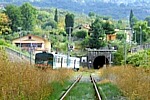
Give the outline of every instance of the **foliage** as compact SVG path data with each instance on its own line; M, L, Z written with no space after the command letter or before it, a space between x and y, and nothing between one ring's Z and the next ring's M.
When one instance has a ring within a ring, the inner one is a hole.
M10 26L13 32L17 32L18 31L18 27L21 27L23 23L22 20L22 16L20 8L14 5L8 5L4 8L7 10L4 11L7 16L8 16L11 21L11 22Z
M87 31L85 30L78 30L80 31L76 31L75 35L77 38L81 38L84 39L87 35Z
M131 29L132 28L133 28L134 23L133 19L134 15L132 10L131 8L129 19Z
M68 96L67 94L66 100L70 100L70 98L71 96L71 99L76 100L85 100L83 99L87 100L92 98L90 97L94 97L91 99L95 100L96 99L95 94L95 92L93 88L93 84L88 82L80 82L73 88L72 89L69 94ZM80 92L78 91L81 90Z
M117 32L116 34L116 38L119 40L121 40L125 39L125 35L124 34L126 33L119 31L121 32Z
M122 63L123 58L124 60L124 48L122 47L118 47L120 48L117 50L118 51L113 54L114 57L113 60L113 64L116 65L121 65Z
M57 23L53 20L49 20L51 21L47 21L45 24L44 22L44 25L40 26L43 28L41 29L47 30L51 30L49 29L55 28L56 30L57 26Z
M65 28L67 29L65 29L67 34L72 33L74 25L74 14L72 14L68 13L67 15L66 13L65 20Z
M44 70L37 69L32 66L30 66L28 62L11 62L8 58L6 54L2 48L0 51L0 76L1 74L0 80L1 84L0 85L0 98L1 100L5 99L10 100L8 99L22 100L20 99L27 100L42 100L46 97L53 93L53 88L51 84L56 81L61 84L64 84L64 81L68 79L70 77L72 70L66 69L51 70L47 70L43 71ZM15 59L18 61L19 61L19 59Z
M101 47L105 46L104 37L105 37L103 28L102 23L103 23L98 17L92 24L89 31L89 36L90 34L88 44L89 48L94 48L99 49Z
M10 21L8 17L5 13L0 13L0 34L3 35L1 34L5 35L9 34L11 31L10 26L9 28Z
M56 8L55 13L54 19L58 24L58 13Z
M19 8L21 9L22 19L23 23L22 28L24 30L32 31L34 28L35 23L36 21L36 17L37 13L35 8L29 3L25 3Z
M115 28L113 24L113 23L108 20L102 24L103 29L105 32L105 34L114 34L115 32L114 28L115 30Z
M59 97L63 90L67 88L67 85L68 87L71 83L67 81L63 82L65 83L55 82L53 82L49 85L51 86L53 91L52 92L49 96L45 97L45 100L53 100L57 99L57 100L61 98Z
M133 40L135 41L136 38L136 41L139 45L141 41L142 43L147 41L147 40L150 36L150 32L148 28L147 22L145 21L140 21L136 22L136 24L134 26L134 31Z
M114 84L110 82L104 82L104 84L102 79L102 83L98 84L98 87L101 87L100 92L101 94L102 92L102 98L105 100L105 99L108 100L112 100L110 99L116 100L120 100L121 98L125 98L122 92L117 86L117 85Z
M150 67L150 63L148 62L150 59L150 50L146 50L146 51L137 52L137 53L130 55L127 57L127 63L132 65L136 67L140 67L138 66L145 67Z
M143 20L147 21L148 25L149 28L150 26L150 16L147 17Z
M89 12L88 16L90 17L94 17L95 15L95 13L93 12Z
M121 90L126 97L130 100L149 100L150 96L149 94L150 86L149 88L150 77L149 79L150 74L150 70L148 67L147 69L140 67L136 68L131 66L114 66L116 67L111 67L104 69L101 70L102 76L104 78L117 85Z
M14 3L16 5L20 5L20 3L24 3L26 1L26 2L30 2L35 6L42 8L56 7L62 9L73 11L75 11L79 13L84 13L88 15L89 12L93 12L100 15L112 16L112 18L117 19L123 19L128 17L130 9L133 9L134 12L136 12L136 17L137 15L138 19L143 19L148 15L150 15L150 13L146 10L149 9L150 9L149 3L146 3L150 1L144 0L144 2L140 0L141 1L135 0L138 1L133 3L132 1L128 0L129 3L127 5L126 1L127 2L126 0L122 0L120 1L124 3L116 2L111 0L107 0L110 2L101 2L105 0L95 0L97 1L89 0L83 0L86 2L81 2L78 0L75 1L77 2L73 2L76 0L67 0L59 1L61 0L56 0L52 2L48 0L6 0L5 1L6 2L8 3L8 1L14 1L9 3L11 4ZM4 1L5 0L1 0L2 1ZM17 2L19 1L19 3ZM142 17L141 15L142 13Z

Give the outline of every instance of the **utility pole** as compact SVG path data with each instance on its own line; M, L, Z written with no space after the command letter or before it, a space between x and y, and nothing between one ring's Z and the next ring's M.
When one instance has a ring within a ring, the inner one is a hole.
M32 43L30 43L30 66L32 63Z
M71 31L72 27L68 27L69 29L68 42L68 46L67 50L68 48L67 53L67 68L69 66L69 62L70 52L70 48L71 36Z
M136 44L136 29L134 32L134 41Z
M124 63L126 67L126 60L127 52L126 54L127 49L126 42L126 29L125 31L124 35L125 33L124 45Z
M139 26L140 30L140 47L142 44L142 33L141 26Z
M67 50L68 48L67 53L67 68L69 65L69 60L71 48L70 42L71 44L71 34L73 29L77 29L78 27L80 30L82 25L79 25L75 27L65 27L69 29L68 38L68 45Z
M125 31L124 34L125 37L124 42L124 64L126 67L126 63L127 53L127 31L130 30L131 30L131 28L128 28L124 29L120 29ZM130 42L130 41L129 40L129 42Z
M20 58L21 56L22 49L21 44L21 33L22 35L21 31L22 27L18 27L19 34L20 42Z

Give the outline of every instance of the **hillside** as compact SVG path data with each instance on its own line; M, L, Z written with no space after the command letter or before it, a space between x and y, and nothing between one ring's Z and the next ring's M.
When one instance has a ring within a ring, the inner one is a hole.
M0 2L6 1L4 2L7 3L15 4L19 5L22 4L24 2L31 2L32 4L33 5L37 7L47 8L52 7L56 7L62 9L73 11L75 11L79 13L83 13L88 14L90 12L95 12L97 14L105 16L110 16L114 19L127 19L129 15L131 8L133 11L135 16L139 19L146 19L144 18L150 15L150 0L116 0L20 0L0 0Z

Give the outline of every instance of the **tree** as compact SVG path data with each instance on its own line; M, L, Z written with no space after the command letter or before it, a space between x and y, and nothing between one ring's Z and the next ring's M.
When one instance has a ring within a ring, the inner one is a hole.
M56 30L57 26L57 23L53 20L51 20L47 22L42 25L43 30L44 29L47 29L47 27L51 27L48 29L55 28Z
M65 20L65 29L67 34L69 34L70 29L68 28L71 28L71 33L72 33L74 25L74 14L72 14L68 13L67 15L66 13Z
M88 42L89 49L90 48L94 49L93 48L99 49L101 47L105 46L104 38L105 36L104 31L102 25L102 20L101 22L98 18L94 21L95 22L91 24L93 25L91 25L89 34L90 36Z
M35 8L33 7L32 6L32 5L28 3L25 3L20 7L22 15L23 19L22 17L23 23L23 28L22 26L23 30L29 30L27 31L31 30L30 31L34 29L34 25L37 25L35 24L36 20L36 15L37 13Z
M11 30L9 26L10 21L7 15L3 13L0 13L0 34L5 35L6 35L11 32Z
M114 34L115 32L114 28L115 30L115 28L113 24L109 21L107 21L103 23L102 26L105 32L105 34Z
M54 19L58 24L58 13L56 8L55 13Z
M134 15L132 10L131 8L130 13L129 19L130 27L133 28L134 23L133 19Z
M10 26L13 32L19 31L17 29L17 28L22 26L22 20L21 16L22 16L20 9L16 6L12 5L9 5L5 7L6 11L5 9L5 14L8 16L11 21L11 22Z
M125 37L124 32L119 32L116 34L116 38L119 40L121 40L125 39Z
M145 21L138 21L134 26L134 30L135 32L133 36L133 38L134 42L136 38L136 41L139 45L141 40L142 43L147 41L149 37L149 33L150 35L149 31L150 32L148 28L147 22Z
M149 28L150 26L150 16L149 16L145 18L145 21L147 21Z
M89 12L88 16L90 17L94 17L95 15L95 13L93 12Z
M83 38L84 39L87 35L87 31L85 30L79 30L81 31L77 31L75 34L75 36L79 38Z

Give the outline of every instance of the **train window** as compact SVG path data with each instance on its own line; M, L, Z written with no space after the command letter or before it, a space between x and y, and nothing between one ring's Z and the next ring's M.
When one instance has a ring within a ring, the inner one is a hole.
M73 61L75 60L70 60L70 63L75 63Z
M58 63L61 63L61 59L59 57L58 59Z

